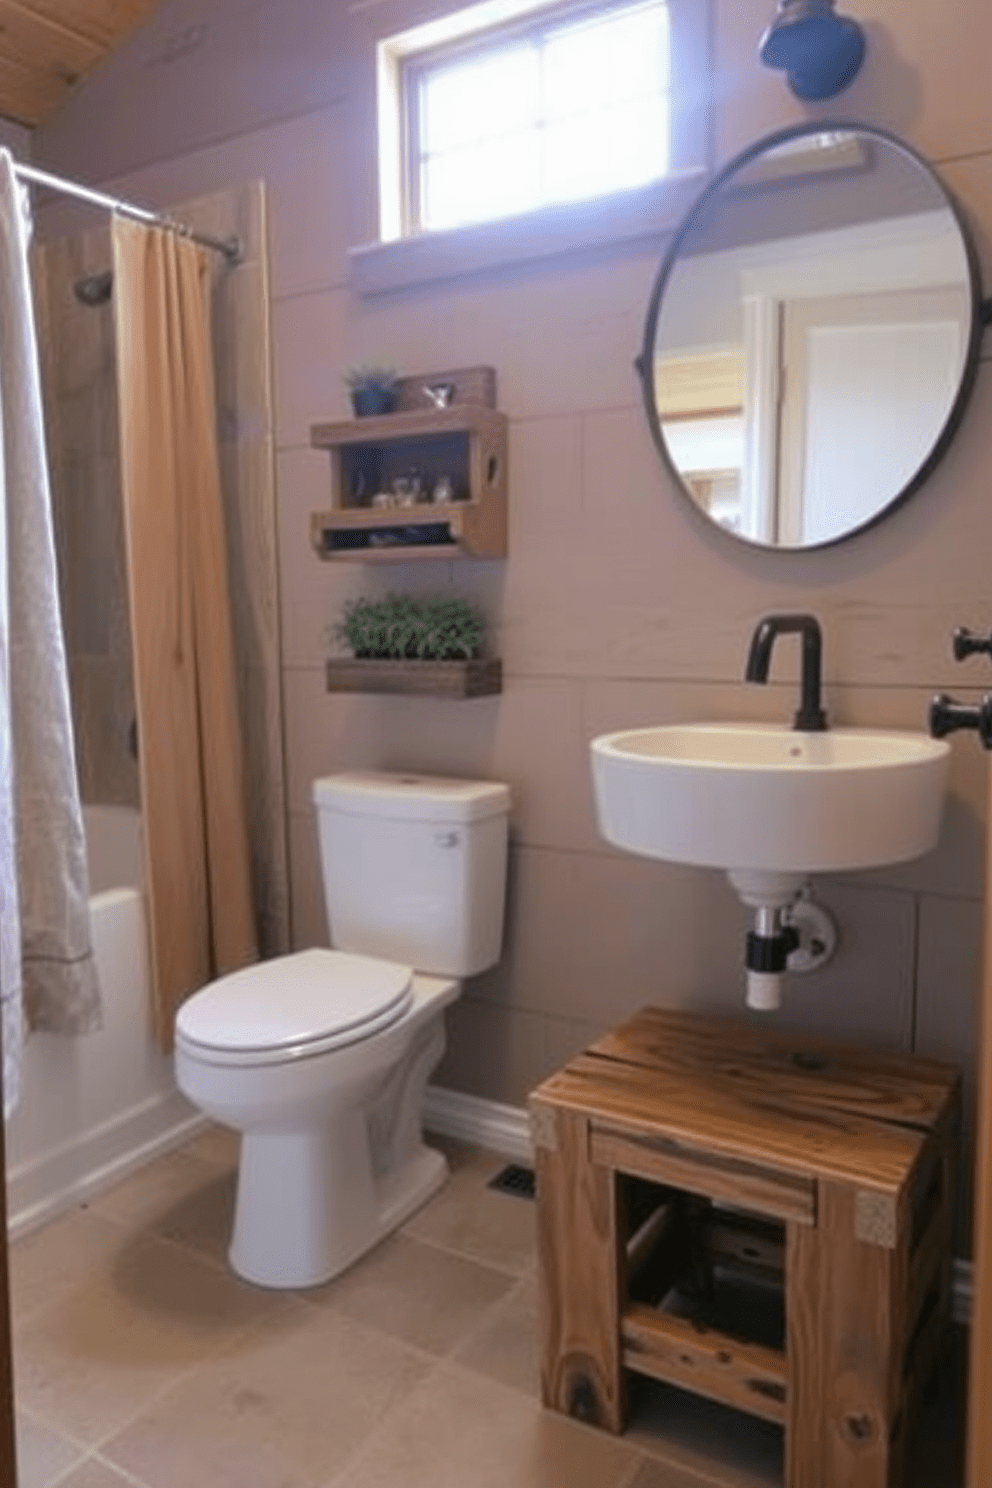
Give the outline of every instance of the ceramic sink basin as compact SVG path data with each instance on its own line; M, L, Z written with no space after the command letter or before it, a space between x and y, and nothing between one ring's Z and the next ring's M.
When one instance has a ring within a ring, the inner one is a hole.
M607 841L636 853L675 862L726 869L805 874L868 868L911 859L931 850L937 840L949 758L949 745L920 733L838 728L808 734L786 727L731 723L703 723L638 729L601 736L592 742L592 769L599 826Z

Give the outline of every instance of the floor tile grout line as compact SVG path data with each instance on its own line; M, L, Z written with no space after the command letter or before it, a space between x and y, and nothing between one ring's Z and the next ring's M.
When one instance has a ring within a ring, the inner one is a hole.
M31 1323L44 1312L57 1305L64 1306L69 1297L75 1294L77 1287L73 1286L67 1294L54 1302L48 1297L25 1310L19 1307L16 1301L17 1283L16 1273L17 1263L14 1258L9 1283L12 1315L11 1327L15 1342L18 1331ZM17 1246L28 1246L34 1237L53 1233L56 1228L70 1219L89 1212L87 1204L80 1204L66 1211L19 1239L11 1249L11 1256L15 1257ZM123 1227L100 1214L98 1221L118 1230ZM104 1263L104 1256L93 1263L93 1274L100 1274Z
M68 1445L76 1449L77 1453L74 1459L45 1482L42 1488L54 1488L86 1463L92 1455L90 1445L60 1428L57 1429L47 1421L15 1400L16 1417L23 1418L36 1428L42 1431L51 1433Z
M256 1333L264 1340L274 1320L274 1315L279 1309L277 1303L270 1314L240 1328L230 1338L184 1368L182 1372L159 1388L132 1414L86 1448L91 1453L107 1454L106 1459L115 1470L124 1471L108 1452L115 1440L133 1427L147 1414L157 1407L166 1396L188 1383L189 1378L214 1363L224 1354ZM346 1318L348 1323L375 1340L386 1340L404 1349L427 1366L422 1377L426 1378L442 1361L439 1357L404 1340L398 1339L354 1318ZM324 1309L305 1304L301 1309L318 1316ZM286 1297L294 1307L300 1305L303 1300L287 1292ZM49 1425L43 1421L38 1424Z
M531 1394L490 1376L484 1376L455 1359L445 1358L438 1361L437 1372L467 1375L476 1381L482 1381L492 1390L511 1400L525 1400L534 1406L539 1416L560 1422L564 1426L599 1437L604 1437L629 1452L636 1458L648 1458L642 1449L634 1443L625 1440L623 1435L614 1435L564 1413L552 1409L543 1404L539 1394ZM621 1479L614 1488L629 1488L628 1481ZM639 1470L641 1464L638 1460L633 1466Z
M188 1243L158 1231L151 1225L130 1223L100 1214L97 1218L121 1232L128 1242L144 1242L153 1241L206 1266L213 1272L236 1278L238 1282L251 1289L253 1295L270 1295L275 1299L291 1295L301 1301L308 1300L298 1292L284 1292L255 1287L235 1273L226 1260L221 1260ZM81 1276L68 1293L54 1300L49 1298L12 1319L12 1329L15 1352L18 1333L35 1322L48 1312L65 1306L70 1299L93 1283L94 1279L104 1274L104 1257L95 1262L91 1271Z
M98 1452L94 1452L90 1460L107 1467L120 1476L128 1483L134 1485L134 1488L149 1488L146 1480L139 1478L126 1469L115 1463Z
M88 1463L94 1460L93 1453L85 1448L81 1455L73 1462L57 1472L54 1477L46 1480L43 1488L58 1488L58 1485L63 1483L73 1474L82 1468ZM145 1484L140 1487L145 1488Z
M148 1484L99 1454L97 1450L89 1450L79 1459L45 1483L44 1488L57 1488L90 1462L107 1467L135 1488L149 1488Z
M464 1363L459 1357L494 1323L497 1314L507 1311L525 1287L527 1278L518 1278L505 1295L486 1308L484 1317L478 1320L468 1332L441 1357L458 1362L461 1367L472 1369L473 1373L480 1374L487 1379L494 1377ZM525 1394L530 1393L518 1386L507 1386Z
M156 1241L183 1256L209 1267L212 1272L233 1277L259 1295L271 1295L274 1299L288 1297L314 1309L329 1305L316 1299L317 1288L279 1289L257 1288L234 1272L226 1258L222 1259L186 1241L158 1230L152 1225L129 1226L123 1221L99 1214L100 1220L109 1224L129 1238ZM520 1270L463 1248L410 1232L405 1226L396 1232L409 1240L447 1256L471 1263L515 1283L526 1281L533 1273L531 1268ZM97 1260L91 1272L83 1275L66 1296L41 1301L16 1316L13 1321L15 1344L18 1332L31 1325L49 1311L65 1306L68 1299L92 1283L102 1272L102 1262ZM332 1285L336 1278L332 1278L325 1286Z
M482 1269L490 1271L504 1277L510 1277L519 1280L527 1274L518 1272L489 1258L483 1257L476 1253L472 1253L410 1231L407 1227L403 1226L392 1234L400 1235L405 1239L421 1246L427 1247L442 1254L468 1262ZM368 1251L365 1255L371 1255L374 1251Z
M438 1250L461 1259L469 1260L519 1280L525 1279L531 1272L527 1269L519 1271L510 1266L482 1256L478 1253L458 1248L452 1244L428 1238L411 1231L405 1226L399 1231L409 1238L431 1246Z
M352 1323L378 1338L403 1347L435 1364L455 1359L458 1351L466 1345L467 1341L474 1337L478 1329L491 1322L491 1314L501 1306L505 1297L485 1305L485 1317L480 1324L473 1324L468 1332L440 1352L436 1352L412 1341L376 1323L357 1317L353 1313L330 1302L321 1306L320 1311L324 1313L332 1313L336 1318Z
M147 1221L147 1216L121 1215L113 1212L112 1205L114 1195L117 1189L151 1173L151 1167L136 1170L120 1181L95 1192L80 1203L77 1208L122 1225L143 1226ZM180 1188L174 1196L174 1201L179 1202L195 1196L199 1189L234 1171L228 1166L224 1167L187 1154L180 1148L163 1156L167 1158L180 1157L185 1165L187 1163L202 1171L190 1175L191 1185L188 1191Z
M131 1238L154 1238L179 1248L218 1269L230 1269L225 1260L221 1261L185 1241L179 1240L156 1229L154 1221L147 1217L139 1219L115 1215L100 1206L101 1197L113 1193L115 1184L87 1199L73 1205L47 1222L18 1239L16 1246L29 1246L34 1237L52 1233L59 1225L84 1215L94 1218L98 1224L107 1226ZM53 1305L49 1298L22 1312L18 1311L11 1323L15 1331L27 1324ZM145 1173L162 1158L184 1150L178 1148L154 1158L144 1169L138 1169L119 1182L126 1182L138 1173ZM191 1158L207 1171L223 1171L220 1166L198 1158ZM16 1289L16 1282L12 1282L12 1298ZM97 1271L102 1264L101 1260L96 1266Z
M402 1225L355 1259L349 1267L321 1285L331 1286L342 1277L346 1277L353 1267L357 1268L365 1260L399 1237L415 1245L421 1245L429 1250L435 1250L444 1256L452 1256L456 1260L464 1260L483 1271L492 1271L496 1275L522 1280L526 1272L517 1272L487 1257L464 1250L458 1250L454 1246L413 1233L406 1225Z
M453 1372L467 1375L476 1381L480 1381L513 1400L530 1400L541 1413L546 1410L539 1400L525 1392L487 1376L483 1376L449 1356L433 1358L433 1365L411 1389L404 1398L404 1405L415 1390L423 1388L435 1376ZM374 1427L337 1474L320 1487L333 1488L361 1465L362 1460L372 1449L392 1412L384 1412ZM615 1488L629 1488L629 1482L615 1484ZM632 1448L633 1453L640 1455L638 1448Z
M46 1479L43 1488L58 1488L58 1485L64 1483L69 1476L86 1465L89 1461L93 1460L91 1454L87 1452L61 1470L52 1478Z
M219 1359L223 1354L250 1337L255 1332L270 1328L277 1308L274 1304L273 1310L263 1317L240 1326L226 1339L185 1366L172 1378L161 1385L133 1412L104 1435L89 1444L88 1449L91 1453L102 1453L120 1436L134 1425L148 1412L157 1406L164 1397L187 1382L189 1377ZM116 1470L119 1465L108 1458Z
M532 1266L521 1270L475 1251L419 1234L404 1225L392 1233L451 1257L469 1262L515 1281L523 1281L533 1274ZM226 1257L222 1259L178 1238L150 1228L149 1234L209 1264L216 1270L237 1276ZM308 1293L317 1293L323 1286L332 1286L337 1277L333 1277L319 1287L286 1289L282 1295L290 1295L316 1306L325 1305L311 1299ZM258 1288L262 1292L281 1289ZM354 1265L360 1264L364 1256L356 1259ZM371 1255L377 1247L373 1248L364 1255ZM348 1275L349 1267L339 1276ZM386 1236L380 1245L392 1237Z
M400 1400L389 1405L382 1413L364 1439L358 1443L350 1454L331 1477L321 1484L319 1488L333 1488L361 1465L362 1460L397 1409L401 1408L415 1390L424 1386L440 1369L444 1361L436 1356L430 1356L430 1364L421 1377L405 1391Z
M92 1450L91 1445L63 1428L56 1428L31 1408L23 1406L16 1398L16 1378L15 1381L15 1416L23 1417L33 1426L47 1432L53 1432L63 1440L72 1446L77 1447L81 1455L86 1455Z

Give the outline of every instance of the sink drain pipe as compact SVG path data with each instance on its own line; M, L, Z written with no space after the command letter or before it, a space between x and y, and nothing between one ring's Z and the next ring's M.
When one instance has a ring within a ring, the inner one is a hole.
M799 949L799 931L785 919L789 909L776 906L763 905L756 908L754 929L747 934L745 959L746 975L746 1005L754 1010L769 1011L777 1009L781 1002L782 977L787 968L789 954Z
M801 875L735 870L728 875L741 900L754 910L754 928L747 934L745 954L746 1005L757 1011L775 1011L781 1004L783 978L788 973L801 973L819 969L829 961L836 947L837 931L833 919L823 907L813 902L808 884Z

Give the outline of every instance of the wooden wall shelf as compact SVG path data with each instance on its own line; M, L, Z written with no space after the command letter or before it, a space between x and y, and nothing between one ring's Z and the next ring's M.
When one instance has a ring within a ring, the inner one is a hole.
M313 425L310 445L328 450L331 458L331 507L311 515L311 540L321 559L369 562L450 559L456 557L497 558L506 555L507 419L498 410L475 403L462 403L439 409L418 409L379 416ZM381 507L371 505L374 495L390 492L395 478L416 474L427 496L441 476L449 477L456 498L447 502L419 501L414 505Z
M345 659L329 659L326 668L326 686L328 692L359 692L385 694L414 694L463 699L499 694L502 689L501 661L497 658L459 661Z

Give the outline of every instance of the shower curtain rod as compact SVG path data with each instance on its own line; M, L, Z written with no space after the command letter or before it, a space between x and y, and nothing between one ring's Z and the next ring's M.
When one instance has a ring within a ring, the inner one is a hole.
M40 185L111 211L134 220L176 232L198 244L223 254L230 264L236 264L241 258L241 244L237 237L222 240L208 234L200 233L169 217L135 205L80 184L56 176L32 166L14 161L14 174L23 181Z

